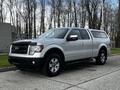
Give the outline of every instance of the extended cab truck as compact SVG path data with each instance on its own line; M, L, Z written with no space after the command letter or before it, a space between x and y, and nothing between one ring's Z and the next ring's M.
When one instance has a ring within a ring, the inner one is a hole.
M66 62L79 60L83 60L89 58L94 58L96 59L96 63L102 65L106 63L107 57L110 53L110 40L108 36L105 31L101 30L86 29L78 28L58 28L56 29L52 29L46 32L42 35L36 39L28 40L22 40L13 42L10 48L9 57L9 61L10 63L15 65L18 69L23 70L26 68L36 67L38 68L42 68L43 71L49 76L54 76L58 75L63 68Z

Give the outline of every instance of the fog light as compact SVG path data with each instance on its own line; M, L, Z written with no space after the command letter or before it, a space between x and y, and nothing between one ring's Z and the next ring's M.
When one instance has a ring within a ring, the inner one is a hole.
M32 64L35 64L35 61L32 61Z

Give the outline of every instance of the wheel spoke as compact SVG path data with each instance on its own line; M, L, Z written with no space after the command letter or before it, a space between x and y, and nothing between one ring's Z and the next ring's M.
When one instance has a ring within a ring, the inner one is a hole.
M51 72L54 72L54 67L52 67L51 70Z
M101 58L102 63L106 62L105 61L105 53L102 53L100 58Z
M55 59L55 63L58 63L58 59Z
M57 72L58 71L60 66L59 61L57 58L52 58L49 63L49 70L53 73Z
M58 68L55 67L54 70L55 72L58 71Z
M61 65L59 63L55 65L58 67Z
M49 64L49 67L52 68L52 64Z

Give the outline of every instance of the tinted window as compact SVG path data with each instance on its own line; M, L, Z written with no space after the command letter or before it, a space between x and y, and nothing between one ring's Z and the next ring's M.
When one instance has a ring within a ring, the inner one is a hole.
M83 29L80 29L81 40L82 39L90 39L90 38L87 31Z
M63 39L68 31L68 29L53 29L49 31L40 36L40 37L51 38L56 38Z
M68 36L73 35L78 35L79 40L80 38L80 34L79 30L75 29L73 31L72 29Z
M107 35L103 32L95 31L91 31L94 37L97 38L107 38Z

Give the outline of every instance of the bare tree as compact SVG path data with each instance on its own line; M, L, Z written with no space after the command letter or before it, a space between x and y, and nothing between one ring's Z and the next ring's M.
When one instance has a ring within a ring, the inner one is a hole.
M56 0L49 0L49 3L51 7L51 19L50 19L50 25L49 26L50 29L52 27L52 20L54 24L54 28L56 27L56 5L55 2ZM53 21L54 20L54 21Z
M116 47L120 47L120 41L119 43L120 39L120 0L118 0L119 5L117 17L117 22L118 26L116 39Z
M74 21L75 27L79 26L77 24L77 9L76 4L76 0L73 1L74 13Z
M72 15L73 17L72 13L73 15L72 6L73 8L72 3L73 0L66 0L67 8L67 18L68 16L67 21L67 26L70 27L71 27L73 22L73 18Z
M87 21L89 24L89 28L95 28L100 29L100 28L102 24L102 13L101 0L0 0L0 22L2 22L4 21L4 17L5 15L3 6L4 6L5 3L8 9L9 9L10 15L10 23L15 26L18 33L19 34L25 34L26 37L24 38L32 38L32 37L36 38L36 35L39 29L40 33L44 33L47 28L47 26L45 29L45 24L46 26L48 22L48 29L49 28L55 27L54 28L63 26L63 27L67 26L70 27L74 26L76 27L80 27L84 28ZM104 3L104 14L105 30L111 29L111 30L115 29L116 25L114 23L115 15L113 11L110 6L110 2L107 2L107 0ZM118 21L119 15L120 17L119 12L116 16ZM45 13L47 12L51 12L50 13L49 17L46 16L49 16ZM37 14L39 13L40 17L39 19L37 16ZM118 39L120 33L116 35ZM39 23L40 27L41 28L37 28L37 27ZM46 9L48 7L51 9ZM46 21L47 19L48 21L47 23ZM119 25L118 23L117 21L117 25ZM114 35L116 34L112 34L110 35ZM49 5L48 3L49 1ZM39 12L37 11L41 11ZM5 1L7 2L4 2ZM51 11L48 11L49 10ZM112 18L109 18L110 17ZM119 29L118 30L119 32Z
M53 28L52 27L53 16L54 14L53 8L51 8L50 18L49 25L49 29Z
M4 18L3 13L3 6L4 0L0 0L0 22L4 23L3 22Z
M87 18L85 17L87 17L85 4L85 0L80 0L79 3L80 1L79 7L77 8L79 8L78 12L79 20L80 27L83 28L85 27L86 20Z
M16 13L18 14L20 27L24 29L23 33L24 31L24 37L21 38L25 38L28 39L29 37L29 32L28 19L28 12L26 6L27 8L25 1L24 0L20 2L18 1L20 0L17 0L16 5L15 3L16 9ZM18 5L18 3L19 3L19 4ZM22 6L23 6L23 7L22 8Z
M36 38L36 14L37 4L36 0L33 0L33 7L34 11L33 9L34 19L33 17L34 21L34 38Z
M33 0L24 0L23 2L25 3L24 6L25 4L24 8L24 12L23 16L25 23L25 25L26 29L25 27L26 38L32 38L33 32L33 17L34 5Z
M62 5L62 0L56 0L56 4L57 12L57 25L58 23L57 27L60 27L60 18Z
M10 14L10 23L15 26L15 21L14 14L15 14L13 10L14 6L15 0L8 0L8 2L6 3L8 7Z
M40 34L41 32L44 33L45 31L45 0L40 0L41 8L41 16L40 29Z
M99 29L100 28L100 25L98 25L98 22L101 23L99 22L100 20L98 16L98 9L99 9L99 5L100 5L100 0L85 0L85 6L86 6L86 9L88 13L89 28L98 28ZM100 17L100 18L102 18ZM99 27L98 27L99 26Z

